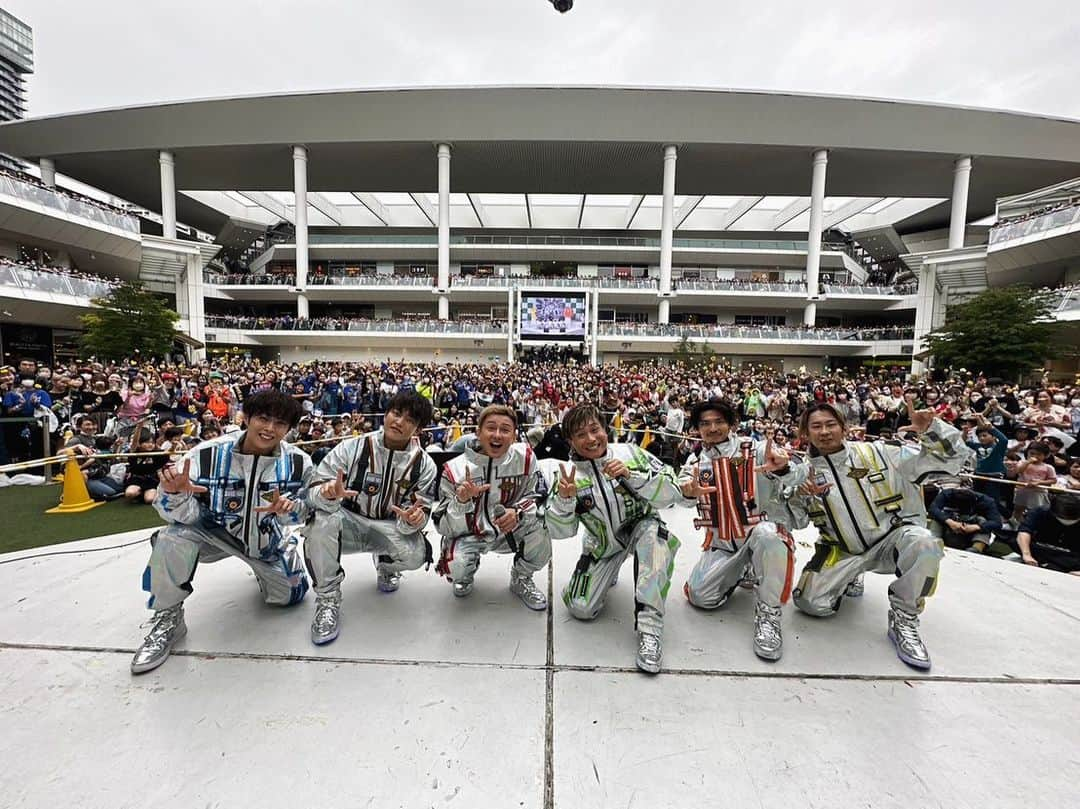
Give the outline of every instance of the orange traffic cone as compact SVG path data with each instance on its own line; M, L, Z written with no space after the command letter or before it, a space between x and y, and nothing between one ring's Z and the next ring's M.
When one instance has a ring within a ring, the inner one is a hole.
M77 460L73 456L65 465L63 488L60 504L54 508L46 510L46 514L79 513L104 504L100 502L96 502L91 499L84 479Z

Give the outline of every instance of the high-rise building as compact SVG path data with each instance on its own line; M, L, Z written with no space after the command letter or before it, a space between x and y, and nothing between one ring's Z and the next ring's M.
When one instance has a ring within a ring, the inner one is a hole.
M33 42L32 29L28 25L4 10L0 8L0 123L23 118L26 106L24 76L33 72ZM0 167L13 169L18 167L18 163L6 155L0 155Z

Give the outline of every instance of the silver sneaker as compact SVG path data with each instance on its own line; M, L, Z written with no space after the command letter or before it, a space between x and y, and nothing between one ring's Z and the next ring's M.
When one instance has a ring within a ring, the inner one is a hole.
M518 596L521 601L530 609L538 611L546 610L548 603L547 598L536 586L531 576L511 570L510 583L509 587L511 592Z
M780 659L782 650L781 608L770 606L758 600L755 610L755 626L753 644L755 654L760 658L771 661Z
M156 611L152 618L153 626L136 652L130 664L130 669L133 674L148 672L160 666L168 657L174 644L185 636L187 631L182 604L173 607Z
M890 610L888 636L894 643L898 656L902 661L915 668L926 670L930 669L931 663L929 654L919 635L919 617L896 608Z
M662 646L660 636L640 631L636 661L637 668L648 673L659 673L661 669L662 653Z
M474 584L473 579L453 581L453 593L455 597L463 598L469 596L473 590Z
M311 640L316 645L325 645L338 638L340 626L340 606L341 602L340 595L335 596L319 596L316 600L315 610L311 628Z
M389 593L395 592L399 589L401 578L401 573L397 572L386 571L382 569L378 569L377 574L377 587L380 592Z
M847 585L844 592L844 596L852 598L858 598L864 596L864 578L863 574L859 574L856 578L852 579Z

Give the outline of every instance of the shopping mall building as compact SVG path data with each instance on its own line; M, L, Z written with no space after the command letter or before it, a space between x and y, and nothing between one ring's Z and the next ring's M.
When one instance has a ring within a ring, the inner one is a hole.
M1060 288L1054 317L1080 322L1080 122L1033 115L904 102L772 93L677 89L500 87L326 92L194 101L30 119L0 125L0 152L28 161L27 171L0 174L0 347L7 363L29 353L51 363L71 351L79 316L113 278L139 280L174 303L190 354L236 350L270 358L506 360L535 345L575 345L599 363L671 353L684 337L736 362L765 361L787 368L867 364L922 365L924 336L943 321L948 305L987 287L1018 282Z

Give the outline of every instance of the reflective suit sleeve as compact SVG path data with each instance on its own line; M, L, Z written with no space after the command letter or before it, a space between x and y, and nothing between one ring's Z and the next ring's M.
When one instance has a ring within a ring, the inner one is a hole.
M322 484L336 479L338 473L342 471L347 487L350 478L351 466L356 452L357 440L346 440L332 449L322 460L311 474L307 483L307 502L310 507L328 513L337 512L342 507L339 499L330 500L323 497L321 493Z
M902 476L911 483L919 484L925 476L931 473L957 474L961 471L966 460L973 454L971 449L965 446L961 432L954 427L935 417L928 429L919 436L919 447L885 445L883 449L890 461L895 464Z
M444 537L452 537L465 535L471 533L466 517L473 512L475 505L471 500L465 503L458 501L456 492L458 483L453 480L451 476L450 463L444 467L443 475L440 482L438 503L435 508L432 515L436 529Z
M285 528L305 524L313 508L310 503L309 495L314 472L314 465L309 455L305 452L296 448L291 448L291 453L295 461L303 464L303 469L301 477L301 487L292 496L297 506L292 510L283 514L276 515L278 523Z
M201 505L195 495L188 493L181 493L173 494L165 492L163 486L159 486L153 505L158 514L167 522L181 524L193 524L199 521L201 514ZM176 465L177 469L182 469L186 463L191 462L189 479L194 482L204 475L200 467L199 450L197 446L185 454Z
M632 447L632 456L629 463L630 473L626 483L638 496L647 501L655 508L661 508L684 501L675 471L655 457L636 447Z
M556 487L548 501L545 516L545 523L551 539L563 539L575 537L579 529L579 522L576 510L576 498L565 498L559 495Z

